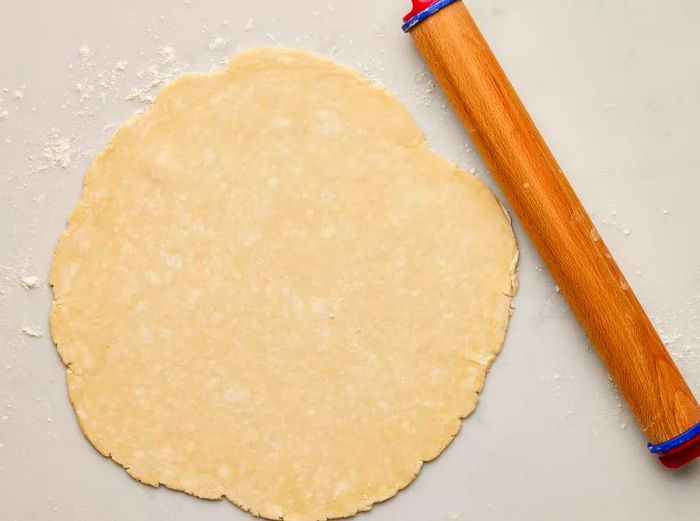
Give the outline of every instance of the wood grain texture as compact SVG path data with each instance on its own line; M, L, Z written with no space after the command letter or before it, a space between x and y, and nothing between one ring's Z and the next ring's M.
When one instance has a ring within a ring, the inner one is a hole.
M463 3L457 2L446 7L414 28L411 33L418 48L445 91L465 127L474 141L586 331L649 440L655 444L674 438L700 422L700 407L609 251Z

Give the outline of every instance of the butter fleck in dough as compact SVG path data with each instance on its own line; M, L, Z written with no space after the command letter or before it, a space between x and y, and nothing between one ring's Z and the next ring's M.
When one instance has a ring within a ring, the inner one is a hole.
M240 53L223 73L183 76L164 89L148 112L137 116L122 127L88 170L84 191L55 252L51 276L55 299L51 315L52 334L67 369L68 388L81 428L91 443L143 483L165 486L204 498L225 498L254 514L273 520L311 521L350 516L392 496L414 479L423 463L440 455L476 405L488 368L501 348L511 309L517 248L509 220L486 186L429 150L418 127L402 104L352 70L301 51L263 48Z

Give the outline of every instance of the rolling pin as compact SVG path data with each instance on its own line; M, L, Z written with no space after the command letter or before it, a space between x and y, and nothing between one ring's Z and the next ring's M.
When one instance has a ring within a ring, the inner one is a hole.
M668 352L651 322L515 91L464 4L457 0L413 0L413 9L404 19L403 29L411 35L418 49L441 85L456 112L528 233L603 361L650 443L648 447L668 468L678 468L700 456L700 406Z

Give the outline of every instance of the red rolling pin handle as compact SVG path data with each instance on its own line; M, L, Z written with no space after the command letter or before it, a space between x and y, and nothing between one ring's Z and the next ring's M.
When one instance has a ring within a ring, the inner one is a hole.
M459 117L481 153L605 364L650 442L649 448L668 467L676 469L700 455L700 406L670 356L650 321L566 178L463 3L456 0L414 0L414 8L404 20L404 30L410 33L423 57L437 78Z

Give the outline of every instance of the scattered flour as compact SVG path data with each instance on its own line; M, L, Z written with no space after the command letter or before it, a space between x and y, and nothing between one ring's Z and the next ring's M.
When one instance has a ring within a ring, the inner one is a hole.
M16 100L20 100L24 98L25 94L25 91L21 89L17 89L19 90L14 91L13 95Z
M69 167L71 163L73 154L70 138L61 137L56 129L52 129L49 134L49 139L46 141L42 155L44 159L48 161L49 166L57 166L64 169Z
M695 297L683 303L677 302L658 315L650 317L657 328L661 338L673 357L687 377L690 382L698 382L694 385L700 389L700 292Z
M139 87L133 88L126 98L127 100L140 102L149 104L153 101L157 88L181 75L187 65L178 61L175 55L173 48L169 46L164 46L159 52L159 56L156 62L149 67L147 73L143 71L136 75L140 78L147 78L147 82L143 85Z
M383 24L378 24L374 26L375 32L376 32L378 37L380 38L384 38L385 37L386 25L382 23Z
M373 55L374 56L369 56L360 62L357 68L374 84L382 88L386 88L381 80L374 74L377 72L381 73L385 70L381 59Z
M40 287L42 283L42 281L39 277L35 276L28 276L26 277L22 277L21 280L22 285L27 289L34 289Z
M0 121L7 120L9 115L8 111L4 109L0 109Z
M52 128L42 138L37 152L28 154L29 164L29 171L34 175L52 168L58 168L67 169L71 164L73 159L74 153L73 143L71 138L62 136L57 129Z
M78 109L73 113L84 119L92 117L97 111L99 106L113 100L123 98L126 92L126 84L127 78L125 73L127 66L127 61L118 61L112 65L99 66L98 62L81 57L79 62L68 66L73 73L71 77L77 97L78 105L68 100L64 103L63 108L68 109L74 107ZM86 55L90 57L96 56L92 51Z
M80 82L75 84L75 88L79 95L81 101L85 101L91 98L95 90L94 85L81 83Z
M436 88L435 82L426 70L414 73L414 76L412 84L413 95L415 101L423 106L428 107L432 105L435 97L434 95Z
M160 49L159 53L165 62L165 63L169 63L175 60L175 53L173 48L169 46L165 46Z
M227 45L227 41L223 38L219 36L216 36L209 42L208 47L210 51L220 52L224 51Z
M27 336L30 337L35 338L39 338L43 337L43 332L40 328L36 328L28 326L24 326L21 331Z
M266 35L269 40L279 45L280 41L279 43L278 35L279 37L281 34L281 32L276 34L272 33L267 33Z
M245 23L244 28L245 31L249 31L253 29L254 25L254 20L252 19L250 19Z
M93 56L93 52L92 51L87 45L84 45L79 48L77 52L80 57L81 58L85 59L89 58Z

